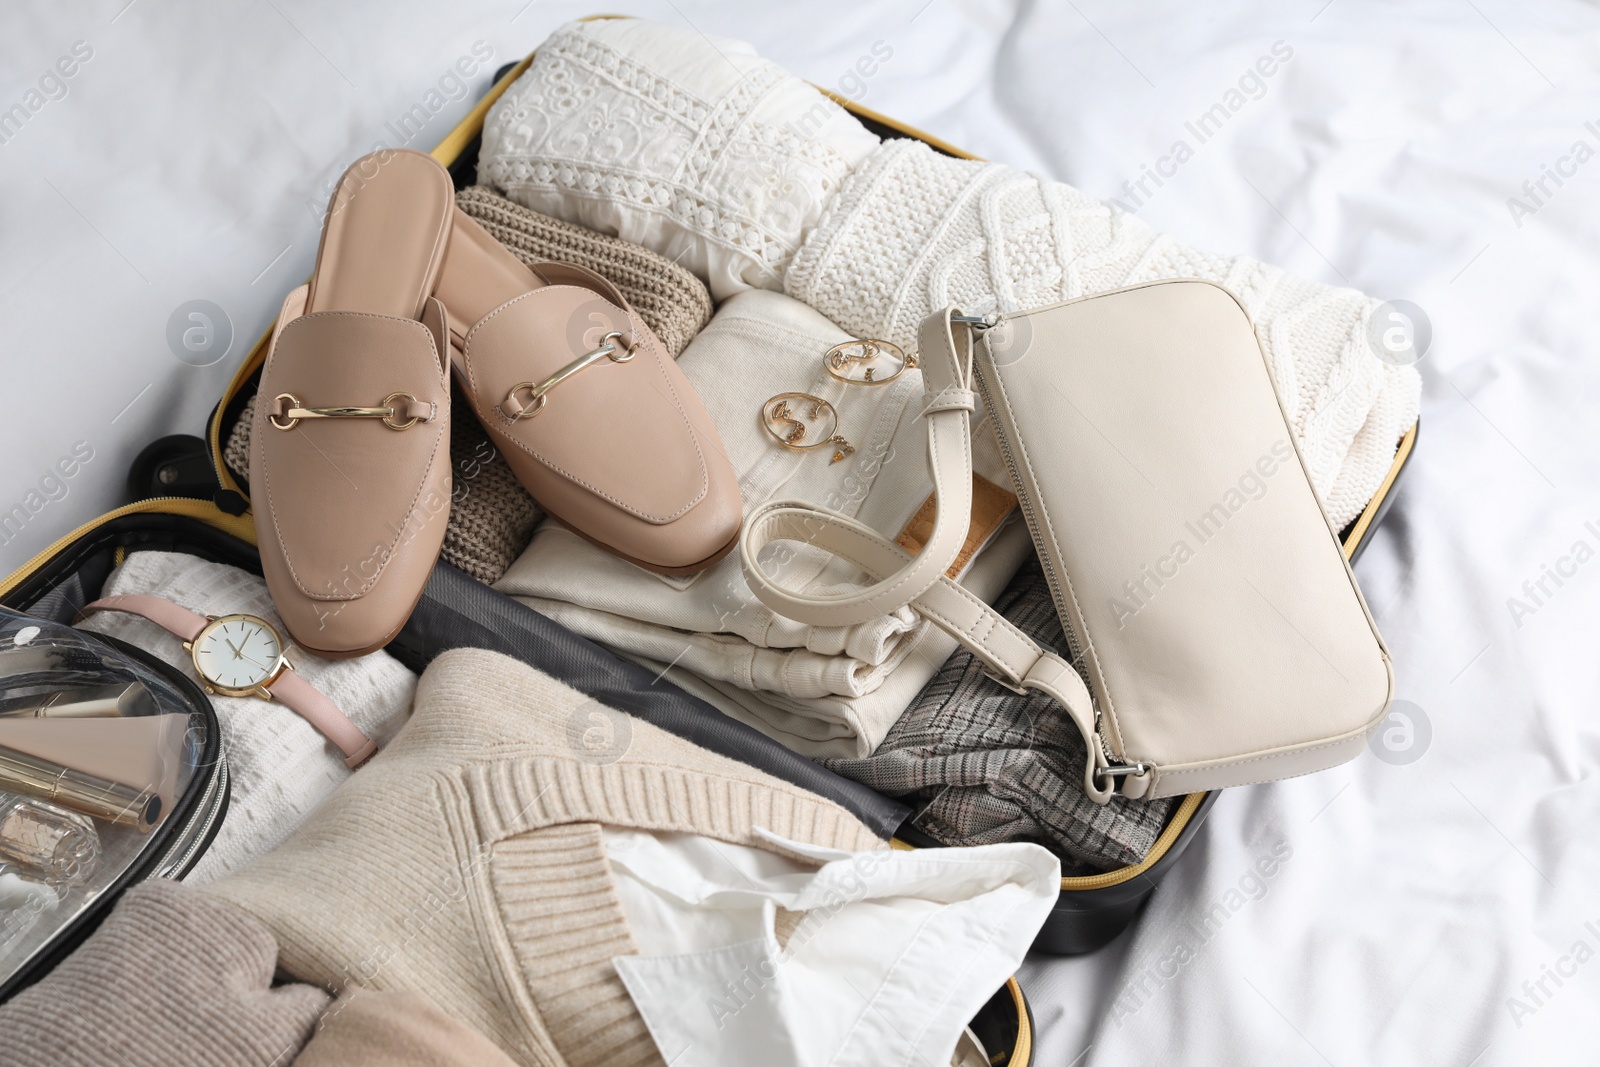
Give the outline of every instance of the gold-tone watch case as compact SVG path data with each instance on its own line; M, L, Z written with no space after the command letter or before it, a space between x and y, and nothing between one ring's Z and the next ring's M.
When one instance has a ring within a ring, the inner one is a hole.
M268 701L273 700L270 688L282 674L293 667L286 653L287 645L282 632L267 619L247 613L233 613L224 615L207 615L207 624L192 640L183 642L184 649L190 653L195 670L201 681L203 689L209 694L237 697L254 697ZM279 656L265 680L256 685L244 687L231 687L223 685L208 676L198 660L197 647L209 632L231 621L242 621L257 624L273 634L279 649Z

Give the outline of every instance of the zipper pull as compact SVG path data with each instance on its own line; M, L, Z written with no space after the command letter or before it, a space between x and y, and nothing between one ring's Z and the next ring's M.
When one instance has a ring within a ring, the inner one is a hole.
M981 333L999 325L1004 317L996 314L981 316L974 316L958 314L950 316L950 322L964 324L976 333Z

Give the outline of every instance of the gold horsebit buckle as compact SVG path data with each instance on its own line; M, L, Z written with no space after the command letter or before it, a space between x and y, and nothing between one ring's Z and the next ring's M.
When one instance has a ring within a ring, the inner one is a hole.
M397 431L406 430L420 422L432 422L436 414L436 405L430 403L424 404L411 394L404 392L394 392L385 397L381 407L305 407L299 399L290 393L281 393L276 396L268 419L277 430L293 430L302 419L356 418L381 419L386 426ZM426 415L417 412L425 407Z
M513 386L497 409L512 422L536 416L544 409L548 401L548 394L558 385L605 357L616 363L626 363L633 358L638 347L638 340L630 340L622 331L613 331L604 336L599 347L579 357L539 383L523 382ZM619 340L628 341L625 348L613 342ZM517 394L527 392L527 399L523 400Z

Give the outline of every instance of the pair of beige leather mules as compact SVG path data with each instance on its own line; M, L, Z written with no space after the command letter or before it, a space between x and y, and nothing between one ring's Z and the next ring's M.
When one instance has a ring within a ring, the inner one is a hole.
M667 574L695 573L722 558L737 543L742 510L736 478L705 409L681 371L613 284L586 269L566 264L525 265L455 206L452 179L431 156L388 149L356 161L333 194L312 279L284 301L261 378L252 435L250 477L264 574L275 604L295 641L320 656L355 656L380 648L398 633L416 605L442 545L452 497L450 438L452 370L473 410L523 485L548 513L584 537L641 567Z

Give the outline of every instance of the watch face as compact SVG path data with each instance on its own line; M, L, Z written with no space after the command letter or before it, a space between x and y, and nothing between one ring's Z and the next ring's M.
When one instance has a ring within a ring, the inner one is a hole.
M192 642L193 656L197 671L206 681L222 690L247 690L265 685L277 671L282 654L281 642L274 628L264 620L248 615L229 615L213 620Z

